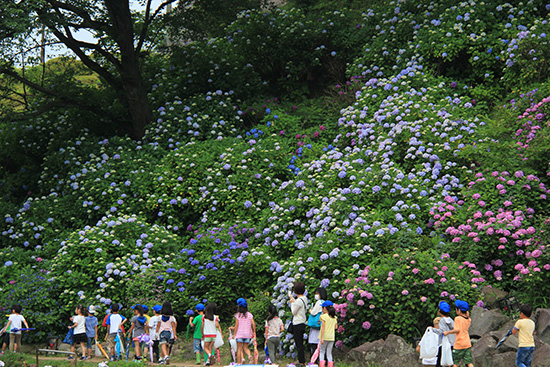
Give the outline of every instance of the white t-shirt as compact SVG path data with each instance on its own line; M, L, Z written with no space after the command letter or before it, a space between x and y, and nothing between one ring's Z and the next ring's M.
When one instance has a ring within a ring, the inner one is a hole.
M159 336L157 332L156 334L157 325L160 320L161 316L154 316L152 317L151 317L148 324L149 328L149 333L152 340L159 340Z
M10 330L17 329L21 329L24 321L25 321L25 319L22 315L18 314L11 314L8 320L11 321L10 328ZM21 331L15 331L17 332L12 332L10 333L17 334L21 334Z
M75 328L74 329L74 334L84 334L86 333L85 318L86 317L82 316L76 315L78 316L73 316L73 323L75 323L77 324Z
M108 317L109 329L109 334L118 333L121 324L123 320L122 316L118 314L111 314L109 318Z

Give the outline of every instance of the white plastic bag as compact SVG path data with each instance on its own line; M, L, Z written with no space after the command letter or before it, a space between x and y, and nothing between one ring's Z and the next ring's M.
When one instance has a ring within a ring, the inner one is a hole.
M221 333L217 330L213 348L216 349L217 349L224 345L224 342Z
M94 353L95 357L101 357L103 356L96 342L94 345Z
M432 327L428 327L425 332L419 344L420 346L420 359L430 359L436 357L438 352L440 336L436 333Z
M454 363L453 358L450 341L449 340L447 336L444 336L443 339L442 343L441 358L441 366L452 366Z

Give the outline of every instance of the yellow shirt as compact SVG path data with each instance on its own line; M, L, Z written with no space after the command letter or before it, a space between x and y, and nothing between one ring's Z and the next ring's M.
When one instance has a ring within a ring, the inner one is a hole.
M337 324L337 319L335 316L334 318L330 317L328 313L324 313L319 317L324 327L323 341L334 341L335 339L335 328Z
M515 323L514 328L518 330L519 347L534 347L535 345L534 341L533 334L535 330L535 323L530 319L520 319Z
M461 350L471 348L471 343L469 335L469 328L471 324L471 318L466 318L462 316L457 316L454 321L455 321L454 328L455 330L459 330L459 332L456 336L454 347L455 350Z

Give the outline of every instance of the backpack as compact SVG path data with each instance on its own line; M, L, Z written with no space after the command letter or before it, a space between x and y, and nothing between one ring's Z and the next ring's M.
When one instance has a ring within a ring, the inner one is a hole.
M436 333L432 327L428 327L425 332L420 342L420 358L425 359L430 359L436 357L438 353L438 349L440 344L440 336Z

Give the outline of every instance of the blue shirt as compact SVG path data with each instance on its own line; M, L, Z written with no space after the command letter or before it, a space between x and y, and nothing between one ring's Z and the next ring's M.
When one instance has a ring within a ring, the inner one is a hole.
M87 337L95 337L95 326L98 326L98 319L94 316L87 316L85 320L86 332Z

